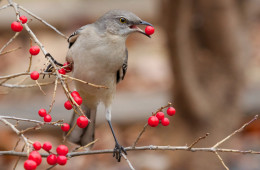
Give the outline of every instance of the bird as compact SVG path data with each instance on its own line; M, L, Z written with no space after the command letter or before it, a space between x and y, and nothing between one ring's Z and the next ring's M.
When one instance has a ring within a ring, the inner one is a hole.
M95 126L96 114L99 103L103 103L105 107L105 116L112 133L115 143L115 147L113 153L113 155L119 163L123 152L127 154L123 146L119 144L111 122L112 102L115 95L117 84L125 77L128 65L128 51L126 45L126 40L129 35L136 32L151 37L137 26L142 25L152 26L153 25L141 19L132 12L123 10L115 9L117 10L111 10L107 12L93 23L83 26L70 35L68 39L69 47L66 57L66 61L72 64L72 76L81 80L99 85L107 86L107 89L97 88L75 81L75 88L79 93L83 100L81 107L90 121L87 127L83 129L76 127L71 133L68 138L71 141L82 146L86 145L94 140ZM70 124L72 125L76 123L77 115L73 112Z

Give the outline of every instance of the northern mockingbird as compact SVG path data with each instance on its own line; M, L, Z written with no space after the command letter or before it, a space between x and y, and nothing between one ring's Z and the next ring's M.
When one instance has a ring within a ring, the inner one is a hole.
M84 129L76 127L69 137L69 139L73 142L83 146L94 140L95 121L97 108L99 103L103 101L105 108L106 120L107 120L115 141L114 155L119 162L120 160L122 151L126 153L125 149L119 144L113 129L111 121L111 104L116 91L116 86L119 81L124 79L127 70L128 52L126 46L126 40L129 34L136 32L141 33L149 37L145 32L138 27L138 25L152 25L149 23L142 20L137 16L131 12L120 10L112 10L106 13L95 22L84 26L75 31L68 39L69 45L69 49L66 58L68 62L72 63L73 71L73 77L96 84L108 87L108 89L98 89L76 81L75 84L76 89L80 94L83 100L82 107L86 115L92 122ZM74 113L70 124L74 124L78 116Z

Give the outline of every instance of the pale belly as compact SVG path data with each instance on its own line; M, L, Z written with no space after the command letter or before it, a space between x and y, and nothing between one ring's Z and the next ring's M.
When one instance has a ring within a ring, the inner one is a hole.
M106 105L110 105L116 89L116 74L118 70L122 67L125 57L125 39L120 39L115 36L108 36L104 37L92 38L92 34L79 36L75 43L71 48L68 53L68 57L73 59L73 77L77 78L84 81L98 85L102 85L107 87L109 89L104 89L96 88L92 86L79 82L75 81L76 88L80 92L87 103L87 105L96 105L97 102L102 101Z

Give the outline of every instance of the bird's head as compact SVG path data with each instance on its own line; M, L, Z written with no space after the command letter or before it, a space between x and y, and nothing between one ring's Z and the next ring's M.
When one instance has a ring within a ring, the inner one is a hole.
M137 16L131 12L122 10L111 10L98 19L95 24L101 29L106 31L112 34L118 35L125 36L129 35L131 33L138 32L150 37L150 36L146 34L143 30L138 27L138 25L148 25L152 26L151 24L147 22L142 20Z

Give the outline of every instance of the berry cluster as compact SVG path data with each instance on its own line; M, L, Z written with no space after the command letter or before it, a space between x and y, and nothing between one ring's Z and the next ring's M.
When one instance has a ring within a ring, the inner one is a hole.
M20 16L20 18L19 18L21 22L15 21L11 24L11 29L15 32L21 32L23 29L22 23L23 24L27 23L27 17L25 16ZM37 46L32 46L29 50L29 51L31 55L35 55L39 54L40 50L41 49ZM33 80L37 80L39 77L39 73L37 71L33 71L30 75L31 79Z
M56 149L57 154L54 154L49 151L52 149L52 144L49 142L45 142L41 147L41 143L37 141L33 143L33 145L34 151L30 152L30 153L27 160L24 163L24 168L27 170L34 170L41 164L42 160L42 158L38 151L42 148L42 149L46 151L50 154L47 158L47 163L50 165L56 165L54 164L65 165L67 162L67 158L66 156L68 152L68 147L64 145L59 145Z
M166 117L165 116L163 112L161 111L159 112L157 112L156 115L150 116L148 119L148 125L152 126L150 127L154 127L158 126L159 122L160 123L164 126L168 126L170 122L168 118ZM167 109L167 113L170 117L171 116L175 115L176 110L174 109L176 108L170 107Z
M78 127L83 128L87 127L87 126L89 122L88 118L85 117L85 116L81 116L77 118L77 123ZM82 103L82 99L80 95L77 91L73 91L72 93L71 91L71 95L76 103L79 105L83 104ZM71 110L73 108L72 104L70 100L69 100L64 103L64 107L68 110Z
M21 32L23 30L23 26L21 25L24 24L27 22L27 17L25 16L20 16L20 18L19 18L21 22L15 21L11 24L11 29L15 32ZM22 21L22 24L21 23Z
M47 111L44 109L40 109L38 112L38 113L40 117L44 117L44 121L47 122L51 122L52 118L51 115L47 114ZM69 131L70 127L70 125L66 123L63 123L61 126L61 130L65 132Z
M62 68L58 70L59 73L65 75L67 73L72 71L72 67L70 63L68 62L66 62L64 63Z
M47 122L51 122L52 118L50 114L47 114L47 111L44 109L40 109L38 112L39 116L44 118L44 121Z
M77 91L73 91L72 93L71 91L71 95L76 103L79 105L81 105L83 100L82 99L80 95ZM69 99L68 102L67 100L64 104L64 106L67 110L71 110L73 108L72 103Z

